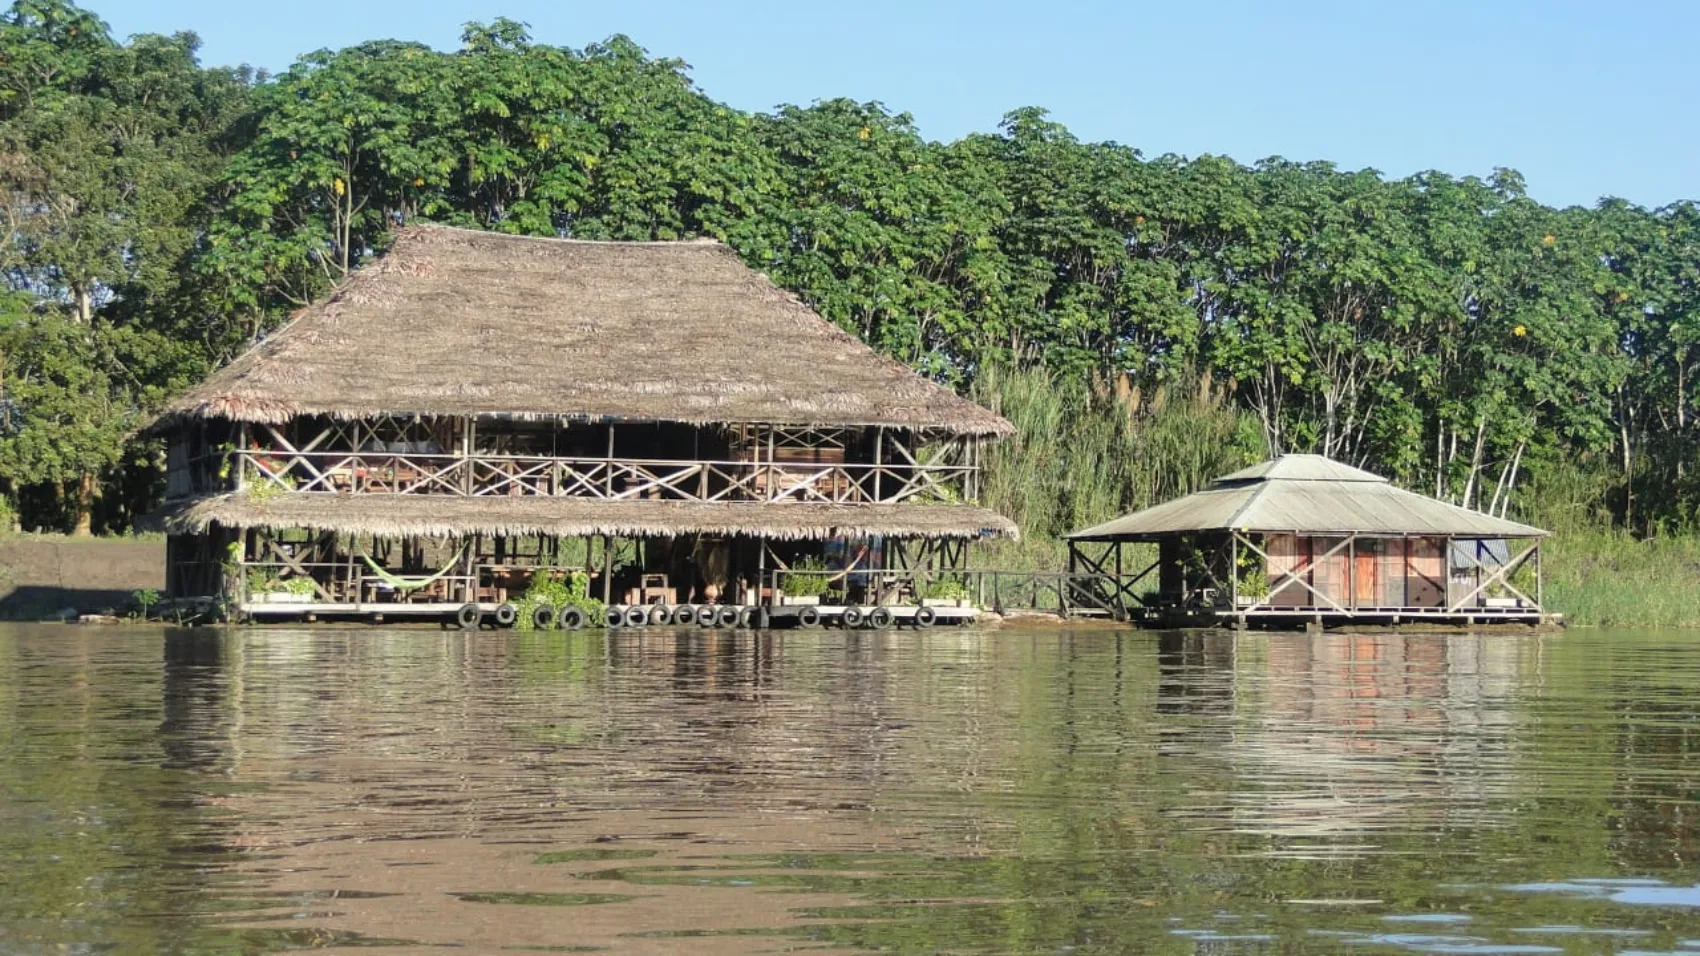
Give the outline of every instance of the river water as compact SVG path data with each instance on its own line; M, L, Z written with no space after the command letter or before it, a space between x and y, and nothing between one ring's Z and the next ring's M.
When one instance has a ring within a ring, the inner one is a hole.
M1552 635L1183 636L1112 630L474 635L415 630L226 631L10 626L0 630L0 953L258 953L293 950L702 952L1323 953L1700 953L1700 634L1581 631Z

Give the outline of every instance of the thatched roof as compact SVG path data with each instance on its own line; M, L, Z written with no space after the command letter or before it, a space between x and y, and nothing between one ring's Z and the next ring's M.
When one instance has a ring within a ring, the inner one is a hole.
M1428 535L1473 538L1533 538L1548 535L1544 530L1443 502L1392 486L1385 478L1318 455L1287 455L1220 478L1203 490L1066 536L1075 540L1146 540L1204 531L1313 534Z
M975 435L1007 434L1009 422L869 348L742 263L730 249L716 242L594 242L516 236L417 224L399 229L389 250L284 327L169 406L161 421L193 416L276 423L306 413L353 419L381 414L464 415L827 426L888 426Z
M477 533L512 535L544 534L567 537L605 534L629 537L694 534L763 536L780 540L822 539L847 535L962 538L1015 537L1018 531L1011 520L986 509L965 506L900 504L846 505L794 503L778 505L756 502L611 501L535 496L472 498L418 495L335 495L289 494L257 500L239 492L165 506L149 518L146 526L174 534L202 534L212 523L235 528L311 528L364 535L446 537Z

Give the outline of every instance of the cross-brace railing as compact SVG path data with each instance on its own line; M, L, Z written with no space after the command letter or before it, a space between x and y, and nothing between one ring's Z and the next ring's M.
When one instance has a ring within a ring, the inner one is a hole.
M878 464L853 463L820 465L791 463L575 457L345 452L296 449L277 435L275 448L238 450L236 454L246 482L293 492L345 494L437 494L473 497L532 495L620 500L648 498L705 502L742 500L826 503L895 503L931 497L941 501L961 500L955 488L974 472L973 466L929 460Z
M1485 591L1497 584L1529 604L1533 609L1540 610L1540 602L1524 593L1510 582L1510 575L1532 556L1539 552L1541 542L1535 541L1526 546L1520 553L1494 568L1482 563L1474 552L1467 555L1473 569L1490 572L1475 587L1457 600L1449 603L1448 611L1460 611Z

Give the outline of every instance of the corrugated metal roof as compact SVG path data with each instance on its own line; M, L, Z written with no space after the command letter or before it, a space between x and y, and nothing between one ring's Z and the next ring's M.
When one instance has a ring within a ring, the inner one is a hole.
M1224 477L1200 492L1070 534L1076 540L1148 538L1189 532L1237 530L1261 533L1427 535L1491 538L1521 538L1546 536L1541 529L1456 506L1395 487L1382 478L1317 455L1291 455Z
M1386 483L1387 479L1373 473L1353 467L1321 455L1311 454L1286 454L1215 479L1214 484L1238 482L1256 479L1354 481Z

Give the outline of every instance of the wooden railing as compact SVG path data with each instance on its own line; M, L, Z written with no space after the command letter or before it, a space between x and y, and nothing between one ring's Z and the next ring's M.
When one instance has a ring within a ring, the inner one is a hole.
M1064 616L1085 614L1125 617L1144 605L1145 575L973 569L857 570L828 571L833 599L868 604L904 605L918 603L934 592L939 582L951 582L956 587L949 589L973 606L989 610L1025 610L1051 612ZM787 582L797 575L815 576L822 572L774 570L768 576L775 593L785 592Z
M588 498L606 500L746 501L836 503L893 503L914 500L958 501L962 485L977 469L959 464L826 464L563 457L245 450L236 452L245 485L302 493L445 495L476 497L520 495Z

